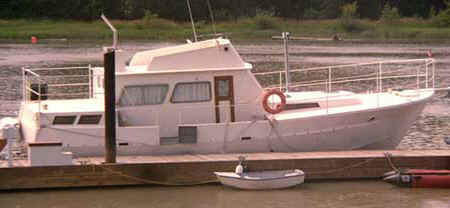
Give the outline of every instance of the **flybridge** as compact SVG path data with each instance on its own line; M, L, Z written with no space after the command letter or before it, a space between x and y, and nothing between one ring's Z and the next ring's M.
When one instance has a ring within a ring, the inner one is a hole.
M192 43L188 43L183 45L159 49L140 52L136 53L132 58L129 65L125 71L142 71L143 68L147 71L169 71L202 69L231 68L246 68L246 63L241 58L229 40L220 38L217 39L209 40Z

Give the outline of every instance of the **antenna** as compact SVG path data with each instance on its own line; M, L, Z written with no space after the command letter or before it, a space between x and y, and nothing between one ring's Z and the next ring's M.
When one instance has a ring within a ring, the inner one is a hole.
M217 36L216 29L215 25L214 16L211 5L210 0L207 0L208 10L209 8L210 17L212 21L212 24L214 35Z
M190 0L186 0L187 2L188 7L189 11L190 17L191 22L194 35L194 41L197 42L197 36L195 28L195 26L192 13L190 4Z
M102 14L101 17L103 20L109 27L113 32L113 49L116 50L117 48L118 34L116 29L115 28L109 21L105 16L106 15Z

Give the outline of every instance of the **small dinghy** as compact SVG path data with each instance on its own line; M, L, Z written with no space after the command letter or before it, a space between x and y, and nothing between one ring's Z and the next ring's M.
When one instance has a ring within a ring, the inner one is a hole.
M300 170L296 169L292 170L279 170L261 171L245 172L242 163L245 158L241 157L239 159L239 164L236 168L236 172L216 172L214 173L220 182L224 185L236 188L243 189L253 190L274 189L278 189L291 187L295 186L304 182L304 172Z

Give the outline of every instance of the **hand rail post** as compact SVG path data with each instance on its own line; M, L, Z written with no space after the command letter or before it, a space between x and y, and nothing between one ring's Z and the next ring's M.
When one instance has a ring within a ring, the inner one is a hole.
M383 92L383 75L382 64L381 62L379 68L380 66L380 92Z
M88 83L89 81L88 87L89 93L88 91L89 95L88 94L89 98L92 98L92 88L93 90L92 83L93 85L92 80L91 74L92 70L91 65L90 63L88 66Z
M331 86L329 85L331 85L330 80L331 71L331 67L328 67L328 81L326 83L326 113L328 116L329 112L329 95Z
M416 83L417 81L416 85L417 83L416 89L419 89L420 87L420 76L419 78L420 74L420 67L417 67L416 72Z
M379 62L378 65L378 72L376 74L377 90L377 108L380 107L380 88L381 82L380 84L381 78L380 80L381 76L381 62Z
M26 97L26 76L25 67L22 67L22 99L25 104L27 100Z
M38 107L39 111L39 116L41 112L41 80L39 76L38 78L38 101L39 109Z
M279 74L279 81L280 87L280 91L282 91L282 86L283 88L282 83L282 71L280 71Z
M432 84L434 90L435 87L435 64L434 59L431 59L432 63ZM450 92L449 93L450 95Z
M427 90L428 86L428 81L429 83L428 74L428 65L427 60L425 60L425 64L426 70L425 74L426 78L425 87Z
M329 67L328 72L328 83L329 81L328 92L330 93L332 89L332 88L331 84L332 86L331 77L332 69L333 68Z

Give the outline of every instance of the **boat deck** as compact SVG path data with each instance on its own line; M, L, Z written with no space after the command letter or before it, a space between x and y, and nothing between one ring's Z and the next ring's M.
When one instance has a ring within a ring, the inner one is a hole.
M392 170L384 154L388 151L340 151L338 152L313 152L291 153L261 153L227 154L189 155L154 156L121 156L117 158L118 163L112 164L103 164L104 158L100 157L78 158L74 160L74 165L62 166L30 167L24 160L14 161L14 167L7 167L7 161L2 161L0 171L0 190L73 187L84 187L155 184L162 185L191 185L217 182L213 172L218 171L233 171L237 163L237 157L241 155L247 156L247 160L244 164L249 171L293 169L300 169L305 171L305 182L328 179L338 180L359 179L379 179L386 172ZM422 150L406 151L396 150L387 152L392 154L392 162L399 168L444 169L450 169L450 150Z
M404 105L430 98L434 93L434 91L420 91L410 90L412 91L396 92L390 92L375 94L377 93L357 94L348 94L342 93L344 96L331 97L329 101L329 107L323 99L326 98L326 94L322 94L322 100L323 106L319 108L311 108L296 110L285 111L272 116L278 120L282 120L311 117L315 116L339 114L349 112L373 110L378 110L381 108L388 108L393 106Z

